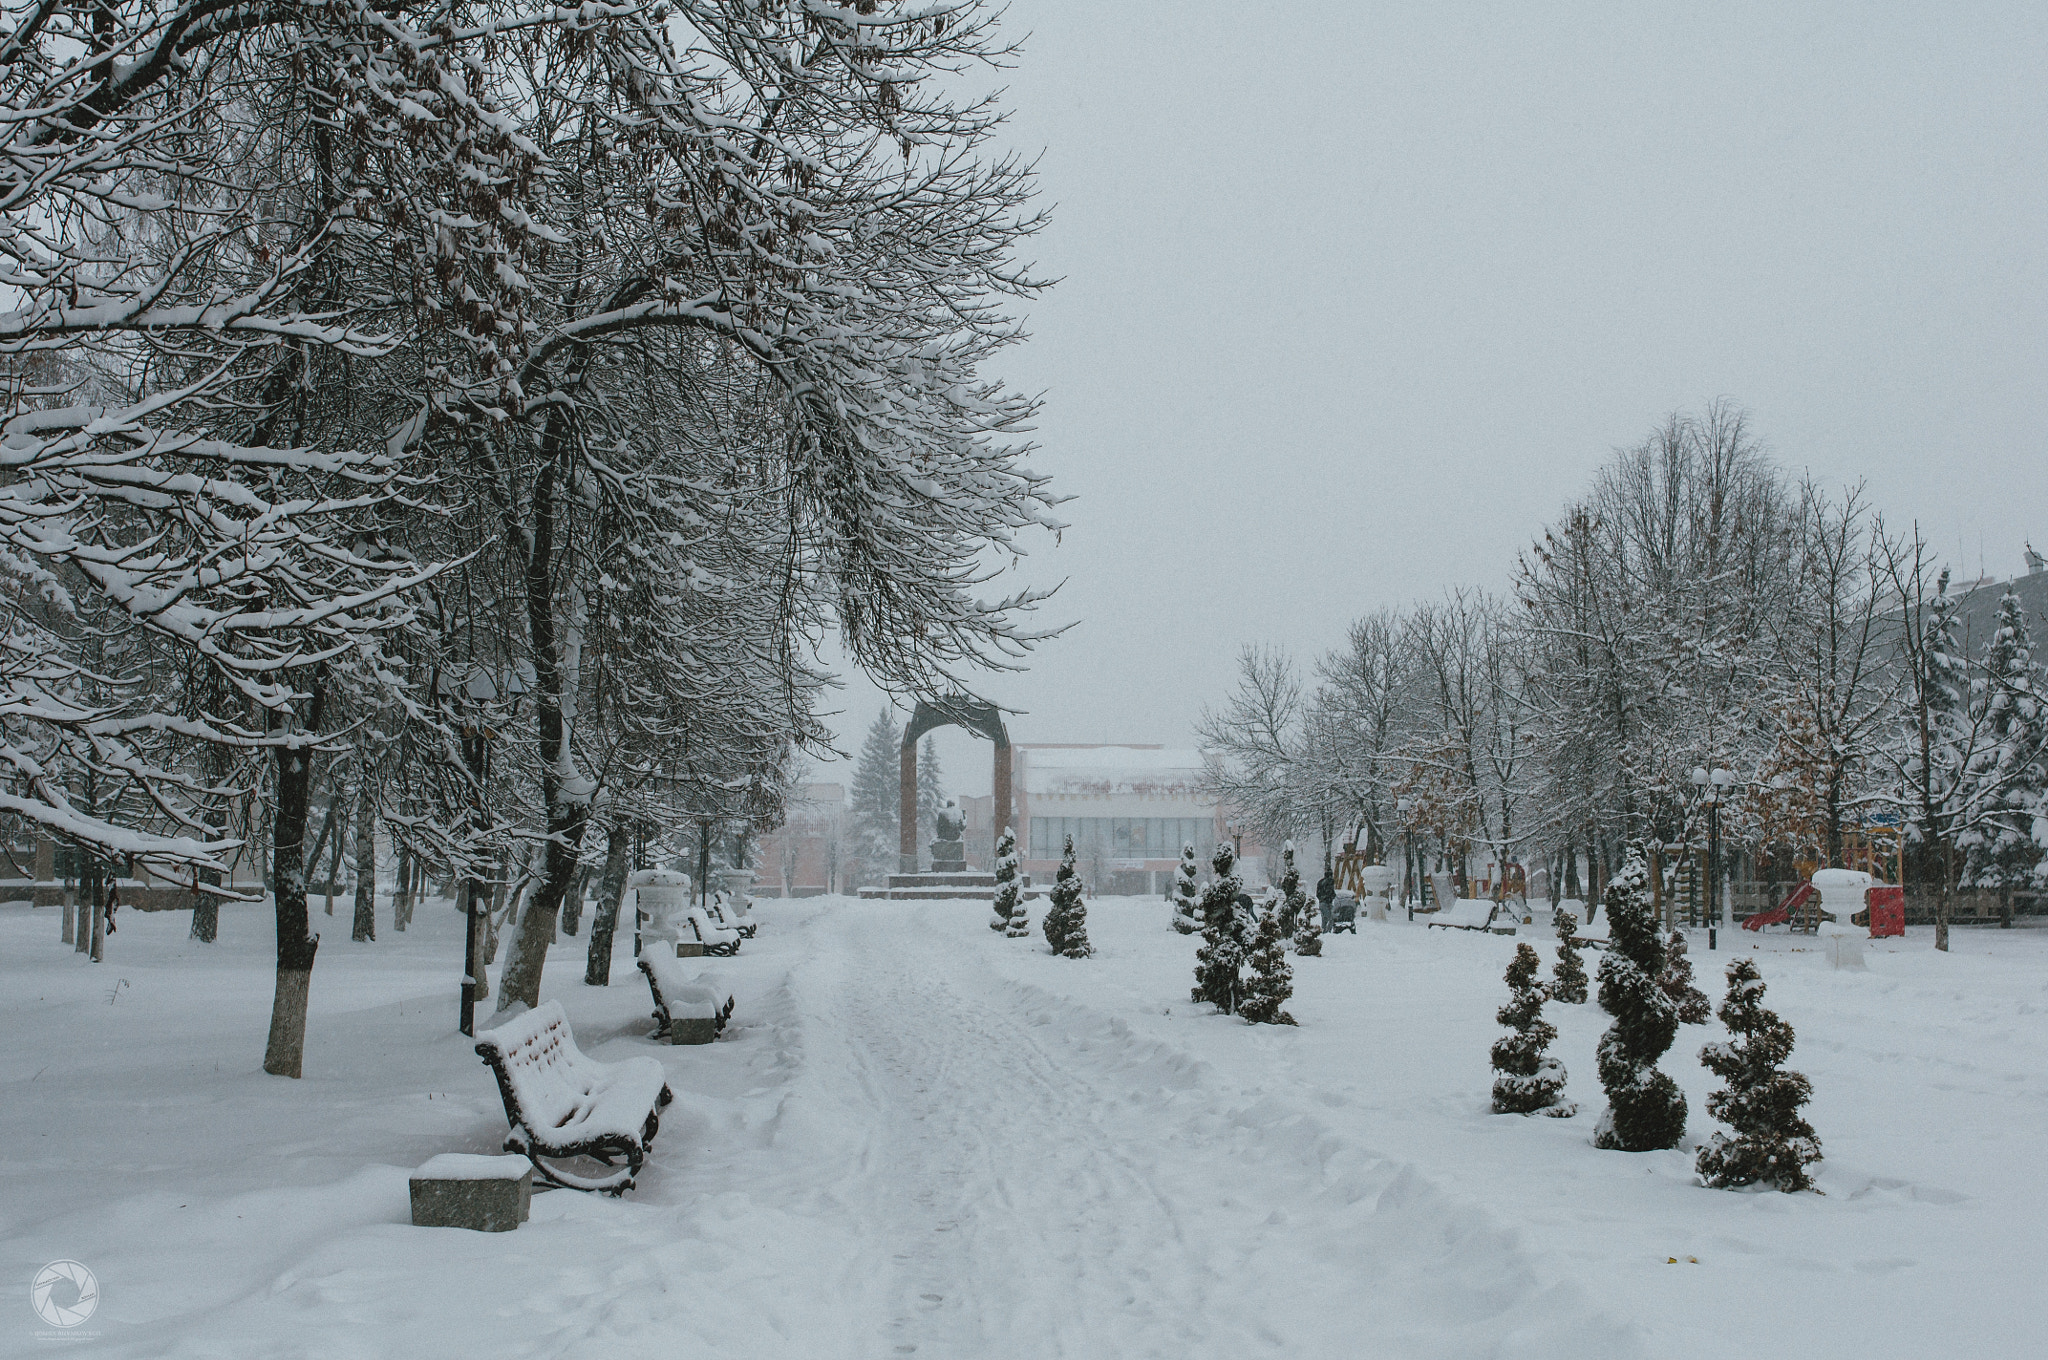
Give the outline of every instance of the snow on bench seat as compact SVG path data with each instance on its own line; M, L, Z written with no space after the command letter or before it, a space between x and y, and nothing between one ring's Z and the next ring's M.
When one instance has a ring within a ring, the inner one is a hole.
M632 1185L659 1125L659 1111L674 1098L659 1060L640 1056L611 1064L591 1059L577 1048L561 1003L551 1000L478 1035L476 1050L497 1077L511 1131L504 1144L506 1151L527 1154L538 1176L556 1185L621 1194ZM591 1158L612 1170L591 1177L547 1164L543 1159ZM627 1164L616 1168L613 1160L623 1155Z
M655 1009L652 1016L658 1027L649 1037L659 1038L667 1034L674 1020L693 1019L713 1021L716 1032L722 1032L734 1006L733 997L713 973L701 972L691 981L686 965L657 951L645 951L639 959L639 967L647 977Z
M1459 898L1449 907L1434 914L1426 923L1431 927L1480 931L1490 930L1495 933L1514 934L1519 921L1506 904L1486 899L1467 899Z

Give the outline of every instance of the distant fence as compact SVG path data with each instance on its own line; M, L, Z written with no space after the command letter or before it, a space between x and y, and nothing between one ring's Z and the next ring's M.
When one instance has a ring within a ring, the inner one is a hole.
M2005 904L1998 889L1954 889L1950 895L1950 919L1952 924L1997 924L2006 918ZM1797 885L1789 882L1741 885L1730 888L1731 912L1737 921L1769 909L1784 901ZM1907 924L1931 925L1935 922L1938 902L1935 889L1909 884L1905 893L1905 913ZM2048 894L2016 889L2010 900L2012 917L2048 915Z

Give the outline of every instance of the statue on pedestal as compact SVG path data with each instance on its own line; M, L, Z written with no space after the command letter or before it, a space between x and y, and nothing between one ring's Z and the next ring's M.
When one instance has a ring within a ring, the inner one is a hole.
M960 873L966 870L962 839L965 828L965 815L950 798L935 814L935 840L931 843L932 871L939 873Z

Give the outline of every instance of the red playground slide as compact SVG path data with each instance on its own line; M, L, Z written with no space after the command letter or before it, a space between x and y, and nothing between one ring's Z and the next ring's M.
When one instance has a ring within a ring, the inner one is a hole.
M1765 926L1788 923L1791 911L1805 904L1815 891L1811 882L1803 882L1779 907L1747 917L1742 924L1745 930L1761 931Z

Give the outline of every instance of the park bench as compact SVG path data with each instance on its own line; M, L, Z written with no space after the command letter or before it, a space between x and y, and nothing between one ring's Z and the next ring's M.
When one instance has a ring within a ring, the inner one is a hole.
M1515 934L1519 918L1509 903L1480 899L1460 899L1433 915L1427 923L1430 927L1509 934Z
M710 1020L713 1036L723 1031L734 1009L734 999L728 992L721 1001L719 993L726 991L708 974L700 974L694 982L687 980L685 966L677 960L655 952L642 952L638 966L647 978L654 1006L652 1017L658 1025L649 1038L670 1037L672 1024L678 1020Z
M712 910L712 917L716 924L735 930L743 939L753 939L759 927L750 913L751 901L744 893L730 894L722 892L715 895Z
M674 1098L659 1061L641 1056L610 1064L591 1059L577 1048L561 1003L552 1000L480 1034L476 1048L498 1081L510 1129L503 1149L528 1156L538 1177L552 1185L619 1195L631 1188L659 1126L659 1111ZM557 1164L589 1158L607 1169L592 1175Z
M715 956L731 956L738 952L743 937L741 932L714 922L703 908L691 907L685 917L691 935L683 938L693 938L700 943L704 954Z

